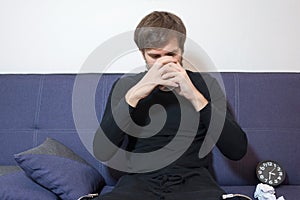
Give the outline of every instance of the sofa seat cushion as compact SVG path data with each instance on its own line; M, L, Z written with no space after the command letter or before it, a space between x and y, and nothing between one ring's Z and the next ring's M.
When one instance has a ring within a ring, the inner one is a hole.
M55 194L36 183L33 180L26 176L24 172L17 166L0 166L0 199L3 200L12 200L16 199L29 200L41 200L39 199L48 200L57 200L59 199Z
M282 185L275 188L276 196L278 199L281 195L282 196L287 200L299 200L300 194L300 185ZM254 199L254 194L256 187L257 186L224 186L222 187L227 193L238 194L243 194L248 196Z
M298 200L300 196L300 185L282 185L276 188L275 187L276 196L277 198L281 196L282 196L287 200ZM254 194L256 186L222 186L222 190L223 188L229 195L229 193L236 194L243 194L248 196L254 199ZM111 191L114 187L115 186L106 186L102 189L101 194L102 195Z

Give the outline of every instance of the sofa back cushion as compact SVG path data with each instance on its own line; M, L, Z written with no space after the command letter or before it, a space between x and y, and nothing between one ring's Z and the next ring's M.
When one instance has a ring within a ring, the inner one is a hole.
M286 170L287 174L286 184L300 184L300 176L297 177L299 161L294 157L300 153L300 148L298 144L300 140L300 73L234 73L221 73L224 82L227 98L237 120L248 135L249 143L248 151L245 157L237 162L230 161L223 157L218 150L214 148L213 161L213 172L218 182L222 185L243 185L256 184L255 169L256 165L259 161L269 159L278 161ZM0 134L1 148L0 165L16 165L13 158L14 154L39 145L48 137L58 140L78 154L100 171L110 186L116 182L116 178L119 174L110 170L104 165L95 159L84 146L76 128L74 121L72 107L72 98L74 83L77 75L73 74L25 75L0 75ZM122 76L122 74L102 74L101 78L98 83L95 95L95 111L100 122L111 86L116 79ZM99 79L99 74L80 74L85 80L90 81ZM88 135L95 131L94 125L87 123L85 129Z

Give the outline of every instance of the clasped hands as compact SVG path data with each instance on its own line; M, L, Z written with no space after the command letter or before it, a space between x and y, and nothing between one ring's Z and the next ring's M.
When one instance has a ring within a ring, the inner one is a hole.
M156 60L152 66L149 66L149 70L141 80L127 92L125 99L126 99L127 103L133 107L136 107L138 101L148 96L154 88L158 87L164 91L172 89L178 94L184 97L191 102L195 109L195 110L199 111L206 106L208 102L205 98L196 88L190 79L185 70L178 61L171 56L165 56Z

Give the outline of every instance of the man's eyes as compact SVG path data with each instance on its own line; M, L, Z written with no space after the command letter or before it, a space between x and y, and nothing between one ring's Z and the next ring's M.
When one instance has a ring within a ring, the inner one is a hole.
M161 55L150 55L152 58L157 59L161 57Z
M168 56L172 56L172 57L176 55L175 53L171 52L166 54Z
M153 58L153 59L157 59L161 57L163 55L157 54L150 54L149 56ZM166 56L172 56L172 57L176 55L175 53L171 52L166 54L164 55Z

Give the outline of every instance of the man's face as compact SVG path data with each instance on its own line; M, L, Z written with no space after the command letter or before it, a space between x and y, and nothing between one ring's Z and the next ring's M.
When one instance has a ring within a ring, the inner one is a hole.
M172 38L164 47L161 48L145 49L143 55L146 62L148 66L148 68L151 68L156 61L158 59L165 56L169 56L174 58L175 62L179 62L181 65L182 57L182 50L179 48L178 41L176 38Z

